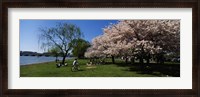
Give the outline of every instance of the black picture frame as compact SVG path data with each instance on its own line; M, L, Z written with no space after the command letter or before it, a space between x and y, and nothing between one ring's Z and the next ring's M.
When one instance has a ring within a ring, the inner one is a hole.
M0 35L1 39L0 58L0 71L1 69L0 76L0 96L7 97L43 97L43 96L47 97L70 96L74 97L85 96L97 97L104 96L115 96L120 97L118 96L133 97L131 96L138 97L196 97L200 96L200 67L199 68L200 62L199 60L200 56L200 30L199 25L200 21L199 20L199 16L200 4L198 0L141 0L132 0L134 1L128 0L82 0L84 1L74 0L31 0L26 1L24 0L2 0L1 3L1 31ZM8 8L192 8L192 57L193 55L192 61L192 89L100 89L64 89L66 90L52 89L48 90L42 89L8 89L8 32Z

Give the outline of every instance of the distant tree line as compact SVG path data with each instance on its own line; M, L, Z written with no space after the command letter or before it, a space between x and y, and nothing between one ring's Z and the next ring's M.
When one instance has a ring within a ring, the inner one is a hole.
M40 53L36 52L28 51L20 51L20 56L48 56L46 57L51 56L57 57L51 53L49 52ZM60 54L56 56L61 56Z

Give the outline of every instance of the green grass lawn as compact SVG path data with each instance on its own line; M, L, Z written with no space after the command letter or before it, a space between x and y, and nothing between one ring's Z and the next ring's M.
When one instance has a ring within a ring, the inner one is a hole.
M168 70L161 69L161 71L157 70L155 67L161 68L160 67L155 65L153 68L155 68L155 70L154 70L150 73L142 73L138 67L136 63L136 65L132 65L128 64L128 65L122 63L124 62L118 61L116 59L116 64L112 64L110 63L99 65L91 66L87 66L86 63L89 62L87 59L79 59L78 62L79 62L80 70L81 71L73 72L71 70L73 60L66 60L66 61L68 64L68 66L63 66L59 68L56 68L55 62L50 62L35 64L30 65L20 66L20 77L159 77L174 76L172 72L171 74L170 68L168 72ZM174 73L176 73L181 71L178 71ZM165 72L161 72L163 71L167 71ZM174 69L172 69L173 71L174 72ZM169 71L169 74L166 73L168 73ZM107 61L109 61L108 59ZM180 66L179 67L180 69Z

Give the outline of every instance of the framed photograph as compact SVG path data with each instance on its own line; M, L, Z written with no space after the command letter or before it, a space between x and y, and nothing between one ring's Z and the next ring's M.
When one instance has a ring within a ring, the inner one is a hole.
M151 1L115 1L74 1L51 1L47 2L42 0L36 1L11 1L2 1L2 22L1 57L1 82L2 96L64 96L131 96L142 97L155 96L174 97L178 96L191 97L197 97L199 94L199 76L198 72L199 58L199 31L198 26L199 22L198 7L199 2L186 0L174 2L153 0Z

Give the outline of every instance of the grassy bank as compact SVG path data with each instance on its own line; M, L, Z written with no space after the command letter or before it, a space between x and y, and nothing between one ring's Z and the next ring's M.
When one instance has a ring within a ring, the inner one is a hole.
M106 64L91 66L87 66L86 63L89 62L87 59L79 59L78 62L79 62L80 70L81 71L73 72L71 70L73 60L66 60L66 61L68 64L68 66L63 66L59 68L56 68L55 62L50 62L35 64L20 66L20 76L23 77L153 77L172 76L179 76L180 65L178 64L161 64L163 65L157 64L149 64L151 65L150 70L151 68L151 73L145 73L140 71L139 66L141 64L137 64L137 63L132 65L128 64L128 65L123 63L125 62L117 61L116 60L116 64L113 64L107 60L108 63Z

